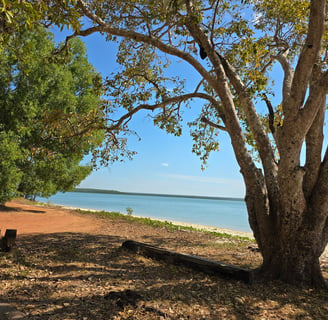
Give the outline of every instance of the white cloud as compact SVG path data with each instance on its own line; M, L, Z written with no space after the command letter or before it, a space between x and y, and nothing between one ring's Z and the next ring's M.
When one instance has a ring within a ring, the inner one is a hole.
M165 167L168 167L170 165L167 163L162 163L161 165Z

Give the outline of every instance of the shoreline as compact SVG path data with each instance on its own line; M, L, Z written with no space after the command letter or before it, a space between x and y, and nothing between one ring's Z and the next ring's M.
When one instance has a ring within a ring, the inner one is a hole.
M226 228L203 225L199 224L184 222L173 220L164 219L158 218L148 217L137 215L132 214L132 217L139 218L143 218L150 219L154 221L166 222L171 223L174 225L184 227L190 227L196 229L200 231L206 231L211 232L224 233L228 234L232 236L245 237L252 239L254 239L254 235L250 232L234 230ZM57 206L63 209L74 210L86 211L93 212L101 212L105 211L106 212L106 210L102 210L87 208L83 208L72 206L68 206L57 204L50 204L56 206ZM125 213L121 213L120 211L120 214L124 215L128 215ZM42 204L46 205L46 203L38 202Z
M216 227L197 224L183 222L179 221L156 218L146 217L136 215L132 215L132 217L144 219L146 218L150 219L154 221L166 222L171 223L176 226L186 227L190 227L195 229L201 232L203 231L214 232L223 234L227 234L232 236L249 238L251 240L255 240L253 233L234 230L226 228ZM86 211L93 212L111 212L109 211L101 210L85 208L81 208L72 206L67 206L56 204L51 204L52 206L56 206L61 208L61 209ZM328 260L328 245L327 245L321 256L321 259ZM40 206L48 204L39 202ZM129 216L125 213L119 213L125 216Z

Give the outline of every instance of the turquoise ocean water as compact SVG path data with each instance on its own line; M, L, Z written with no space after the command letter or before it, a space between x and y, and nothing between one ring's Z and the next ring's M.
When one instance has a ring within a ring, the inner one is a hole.
M152 195L128 194L111 194L97 193L75 192L69 192L65 193L59 193L47 199L43 198L37 198L38 201L67 206L118 212L127 213L127 208L133 209L133 214L138 216L163 219L173 221L177 221L195 224L232 229L233 230L251 232L248 221L246 206L244 200L234 199L183 197Z

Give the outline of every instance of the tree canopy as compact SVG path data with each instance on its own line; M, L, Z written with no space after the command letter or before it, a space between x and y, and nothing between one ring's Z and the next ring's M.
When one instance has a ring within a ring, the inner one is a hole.
M102 142L104 135L102 128L104 123L101 99L101 77L88 62L84 46L80 39L73 39L68 50L59 55L53 55L56 47L51 34L41 26L13 34L6 43L1 46L0 70L0 133L1 137L0 142L1 153L0 162L1 173L0 180L1 190L0 203L20 194L32 196L39 195L46 197L59 191L65 191L74 187L91 172L92 165L81 166L80 163L84 156L95 151Z

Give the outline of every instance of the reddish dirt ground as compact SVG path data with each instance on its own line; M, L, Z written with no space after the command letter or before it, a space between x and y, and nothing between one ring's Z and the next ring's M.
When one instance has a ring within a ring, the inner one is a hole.
M16 200L6 204L7 208L4 210L0 210L0 230L4 233L5 229L17 229L18 235L38 233L39 234L63 232L83 232L87 233L94 232L99 229L101 224L99 219L91 216L86 216L73 214L73 210L62 209L59 207L34 206L30 204L26 204L21 200Z

